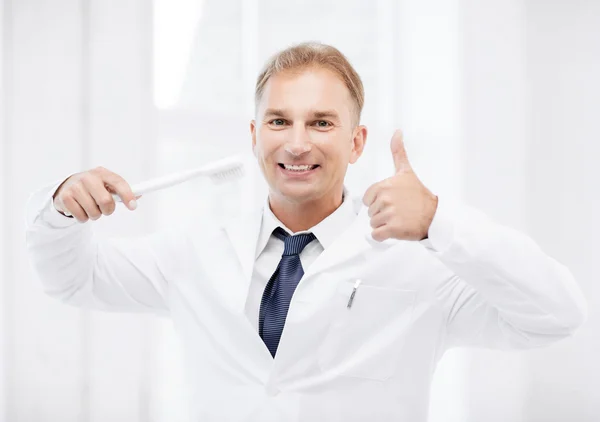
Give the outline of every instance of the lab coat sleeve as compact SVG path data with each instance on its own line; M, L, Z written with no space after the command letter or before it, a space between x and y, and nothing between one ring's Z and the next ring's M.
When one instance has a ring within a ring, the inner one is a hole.
M147 236L135 238L103 238L94 232L92 221L83 224L61 214L54 208L52 196L62 181L33 192L26 205L26 245L30 262L47 294L64 302L76 306L107 311L167 313L166 298L167 282L160 264L173 234L165 232L158 232Z
M429 238L421 242L455 275L438 286L435 294L442 307L446 323L446 347L470 346L500 349L521 349L543 346L572 335L587 318L587 303L571 272L563 265L544 253L531 238L515 230L498 224L479 211L467 206L446 203L440 198L439 205L429 231Z

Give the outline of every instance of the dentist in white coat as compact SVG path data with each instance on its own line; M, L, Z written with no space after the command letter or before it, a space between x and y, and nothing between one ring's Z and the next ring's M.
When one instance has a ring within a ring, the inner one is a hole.
M401 132L395 132L390 146L397 173L370 187L363 197L354 198L344 187L346 168L360 158L367 138L367 128L359 124L364 92L360 78L338 49L319 44L301 44L278 53L266 65L256 84L256 119L250 123L253 151L269 187L268 199L245 210L244 215L219 228L209 223L188 230L152 233L143 238L103 239L94 235L93 221L116 210L110 192L118 193L133 211L137 205L127 181L102 167L75 175L31 195L27 211L27 245L31 260L47 294L72 305L111 311L149 311L171 316L183 341L195 421L216 422L371 421L426 422L430 384L437 362L451 346L473 346L500 349L523 349L544 346L572 335L586 318L586 301L568 269L541 251L531 238L495 222L478 211L432 194L414 173L405 152Z

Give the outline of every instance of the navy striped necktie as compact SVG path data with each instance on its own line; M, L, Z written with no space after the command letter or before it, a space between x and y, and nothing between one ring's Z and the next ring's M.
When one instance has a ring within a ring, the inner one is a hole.
M275 357L285 323L286 318L293 294L300 280L304 274L299 255L306 246L316 238L314 234L307 233L291 236L279 226L273 233L276 237L284 241L284 252L277 268L271 277L264 291L260 305L259 320L259 334L273 357Z

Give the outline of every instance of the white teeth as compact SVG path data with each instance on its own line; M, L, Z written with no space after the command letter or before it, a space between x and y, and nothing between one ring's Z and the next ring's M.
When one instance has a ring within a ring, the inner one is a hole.
M284 164L284 166L286 170L299 171L305 171L310 170L315 166L309 165L290 165Z

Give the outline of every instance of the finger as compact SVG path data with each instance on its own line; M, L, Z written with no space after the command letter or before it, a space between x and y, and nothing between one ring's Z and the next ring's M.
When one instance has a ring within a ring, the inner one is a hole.
M401 131L397 130L394 134L391 141L391 150L394 161L395 168L397 173L411 169L410 163L408 159L403 140L403 135Z
M54 208L62 214L67 216L72 217L72 216L67 209L62 198L62 195L56 195L58 196L54 196L53 202Z
M373 239L379 242L381 242L389 238L390 238L389 229L387 225L385 225L373 230L371 235Z
M368 207L372 206L371 205L375 200L377 196L377 194L380 188L379 183L375 183L369 187L363 196L363 204Z
M111 193L106 188L104 183L100 177L89 175L91 176L82 178L82 181L86 189L100 210L102 214L107 216L112 214L114 212L116 205Z
M137 205L135 196L128 182L119 175L108 170L101 168L100 172L103 182L109 191L118 195L122 201L130 210L134 210Z
M89 218L86 213L73 197L69 195L64 195L66 196L60 198L59 200L62 204L61 208L75 218L78 222L83 223L87 222Z
M77 184L72 187L73 192L73 197L77 202L83 209L88 217L93 220L97 220L101 217L102 213L95 201L87 190L87 188L82 184Z
M377 197L374 202L370 205L368 210L368 214L371 218L379 213L383 210L384 210L386 206L385 202L380 200Z
M370 224L373 229L376 229L382 226L386 225L389 220L389 213L385 212L381 212L373 216L370 220Z

